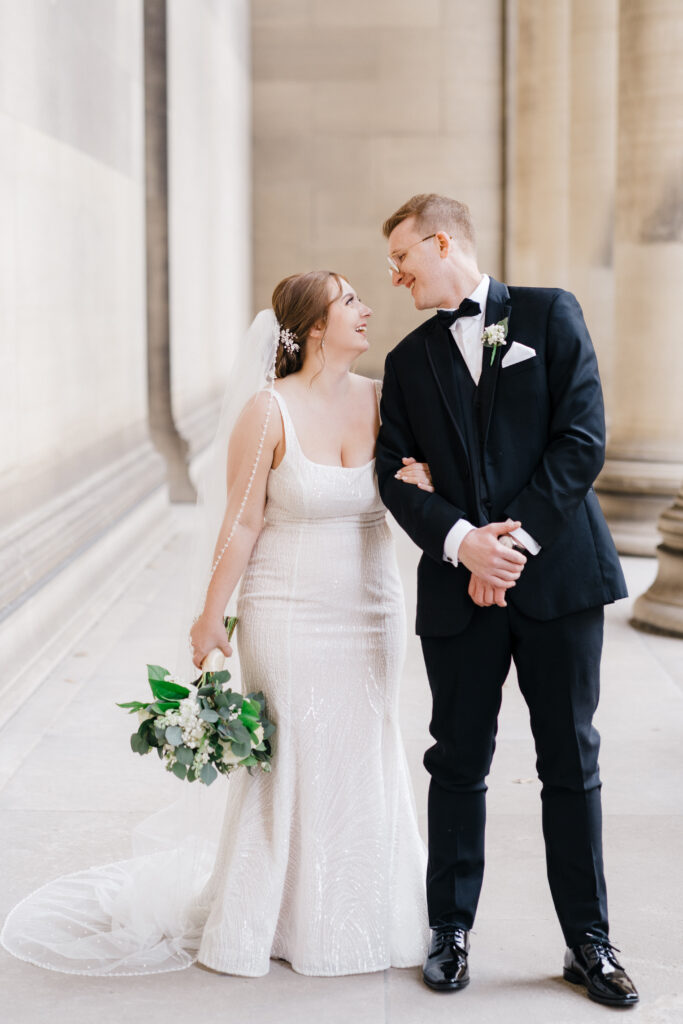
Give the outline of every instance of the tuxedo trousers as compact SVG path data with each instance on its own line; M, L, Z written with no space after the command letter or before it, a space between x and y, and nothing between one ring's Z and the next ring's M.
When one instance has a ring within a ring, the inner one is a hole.
M604 608L593 608L544 622L528 618L508 603L508 607L476 608L469 626L457 636L422 637L422 647L433 699L433 711L430 730L435 742L425 753L424 764L431 776L428 807L429 855L427 878L428 907L431 927L450 923L469 930L473 925L483 877L486 780L493 756L504 681L514 661L519 685L528 707L537 756L536 765L541 784L542 816L548 878L555 908L568 946L584 942L587 935L608 937L607 902L602 857L601 785L598 762L599 734L591 722L598 703Z

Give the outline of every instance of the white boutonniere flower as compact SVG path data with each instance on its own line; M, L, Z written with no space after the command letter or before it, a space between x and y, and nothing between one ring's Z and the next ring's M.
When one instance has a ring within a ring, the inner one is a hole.
M490 365L492 366L498 349L507 344L508 319L507 317L495 324L491 324L485 328L482 338L483 346L491 349Z

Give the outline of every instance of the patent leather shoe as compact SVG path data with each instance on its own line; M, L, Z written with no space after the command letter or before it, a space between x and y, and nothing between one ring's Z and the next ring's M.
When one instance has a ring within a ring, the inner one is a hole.
M432 931L429 952L423 968L423 981L431 988L438 991L456 991L465 987L470 982L467 957L469 949L469 934L467 930L451 925L437 926Z
M583 944L568 948L565 955L563 976L569 982L586 986L588 997L599 1003L616 1007L627 1007L636 1005L639 1000L639 995L633 983L614 955L618 950L606 939L590 938Z

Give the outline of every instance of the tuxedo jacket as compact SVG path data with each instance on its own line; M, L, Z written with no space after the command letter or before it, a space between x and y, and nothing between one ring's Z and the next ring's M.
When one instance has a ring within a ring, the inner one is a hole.
M506 600L530 618L547 620L611 602L628 594L617 553L592 486L604 462L605 433L603 401L596 358L579 304L573 295L560 289L509 287L491 278L485 314L485 326L509 317L507 345L497 350L491 365L490 350L485 348L475 402L481 468L486 481L488 521L518 520L541 546L539 555L530 556L517 584L506 592ZM387 508L423 552L418 569L417 632L425 637L455 635L467 626L475 607L468 594L469 569L443 561L444 540L454 523L462 517L478 526L480 517L473 478L479 461L468 448L464 417L472 412L461 407L453 373L453 335L435 315L403 339L386 359L376 463L380 493ZM429 463L435 494L394 478L404 455ZM535 349L535 356L505 367L501 364L513 340Z

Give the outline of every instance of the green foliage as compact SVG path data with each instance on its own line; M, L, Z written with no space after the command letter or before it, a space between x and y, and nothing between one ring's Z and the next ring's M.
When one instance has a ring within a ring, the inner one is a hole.
M200 771L199 776L202 782L203 782L208 786L217 778L217 771L213 764L208 763L203 765Z
M131 735L130 741L131 749L138 754L143 755L149 751L150 745L144 737L138 732Z
M124 703L117 703L116 706L125 709L130 709L129 713L136 713L137 711L145 709L148 705L142 702L136 701Z
M131 714L145 711L149 714L130 738L131 749L142 756L155 748L159 758L176 777L191 782L199 780L206 785L212 784L219 774L230 774L238 765L223 763L224 751L228 749L250 773L254 770L270 771L271 746L268 740L276 730L266 716L266 701L262 692L249 693L246 697L226 686L232 676L228 670L203 673L196 681L197 712L204 728L203 750L209 750L210 760L198 772L193 768L196 751L184 744L182 728L176 725L166 726L163 717L166 712L179 709L181 701L190 696L189 689L170 680L168 670L158 665L147 665L148 682L153 696L153 702L137 701L122 702L116 705ZM226 628L231 636L237 622L234 618L225 620ZM259 728L263 729L263 740L259 743Z
M165 731L165 741L174 747L178 747L182 742L182 729L178 726L168 726Z

